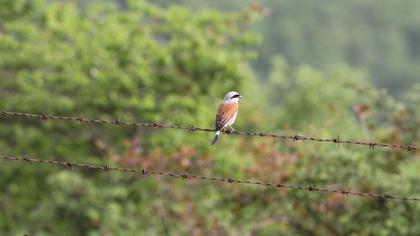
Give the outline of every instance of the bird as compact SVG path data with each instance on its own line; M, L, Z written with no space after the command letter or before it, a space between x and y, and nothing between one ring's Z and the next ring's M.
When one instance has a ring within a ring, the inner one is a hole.
M220 135L220 132L225 128L229 128L231 132L235 132L235 131L232 127L236 119L238 111L239 106L238 105L239 99L243 97L243 96L239 94L240 93L234 91L230 91L225 95L224 100L219 106L217 112L215 120L215 127L216 133L212 141L212 145L216 144Z

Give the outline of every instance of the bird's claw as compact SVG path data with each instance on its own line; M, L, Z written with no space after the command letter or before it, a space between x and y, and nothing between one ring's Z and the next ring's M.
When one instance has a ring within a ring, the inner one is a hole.
M237 132L233 127L229 126L228 125L229 130L229 134L236 133Z

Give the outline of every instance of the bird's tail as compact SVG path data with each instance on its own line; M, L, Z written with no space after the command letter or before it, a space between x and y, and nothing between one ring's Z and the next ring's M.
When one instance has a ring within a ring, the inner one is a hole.
M217 143L220 133L220 131L217 131L213 139L212 144L213 145L215 145Z

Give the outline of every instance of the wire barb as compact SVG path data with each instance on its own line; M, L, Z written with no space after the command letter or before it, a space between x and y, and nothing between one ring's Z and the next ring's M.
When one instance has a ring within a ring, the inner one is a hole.
M113 124L118 125L122 125L123 123L119 120L115 120L114 119Z
M5 117L20 117L28 119L38 119L42 121L51 120L74 121L78 121L81 123L87 123L107 125L130 126L151 127L165 129L179 129L193 132L197 131L206 132L215 132L216 130L212 129L195 127L193 126L185 126L162 124L154 122L155 123L148 123L126 122L118 120L108 120L94 119L79 117L81 118L61 116L52 116L44 113L40 114L36 114L16 112L1 111L0 116ZM297 135L288 136L271 133L243 131L245 132L231 131L233 132L224 131L225 134L230 135L255 136L269 138L288 139L294 141L303 141L307 140L311 141L320 142L335 143L339 147L342 143L353 145L366 146L370 149L374 149L376 147L400 149L410 151L415 151L420 150L420 148L415 145L410 145L390 144L369 142L349 140L341 140L339 135L338 137L331 139L327 139L301 136L296 134Z
M41 116L41 120L48 120L49 116L45 113L42 113Z
M185 179L190 179L191 178L189 174L187 173L185 173L181 175L180 176Z
M369 149L373 150L377 144L375 143L369 143Z
M303 140L302 137L296 134L297 135L295 135L291 138L293 138L293 142L294 140L295 142L301 140Z
M345 196L349 197L349 194L351 190L351 188L347 189L349 190L343 190L341 191L343 195L347 195Z
M337 138L334 139L333 142L336 143L338 148L340 148L340 144L341 142L340 137L341 136L337 135Z
M111 168L107 165L105 165L101 168L103 168L103 170L109 172L107 171L111 171Z
M141 169L122 168L114 167L89 164L66 161L62 161L38 159L27 157L23 157L0 155L0 159L12 161L20 161L24 163L30 163L45 164L66 167L88 168L106 172L115 171L129 173L140 173L145 176L149 175L156 175L167 176L189 180L193 179L217 182L226 182L232 184L240 184L257 185L269 188L282 189L288 189L298 191L318 192L322 193L339 194L350 196L360 196L374 198L381 200L389 200L412 201L420 202L420 197L403 196L401 195L380 194L365 192L359 192L348 190L342 190L323 188L319 188L312 185L305 187L306 186L289 185L277 183L278 184L248 180L242 180L230 178L215 177L209 176L193 175L188 173L178 174L180 173L165 172Z
M69 162L64 163L68 168L72 168L74 164L72 162L68 161Z

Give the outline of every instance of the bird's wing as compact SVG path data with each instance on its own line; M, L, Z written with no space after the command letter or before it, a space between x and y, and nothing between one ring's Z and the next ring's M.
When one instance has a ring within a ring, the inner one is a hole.
M236 103L222 103L221 105L220 103L216 116L215 124L215 128L217 131L221 130L230 119L233 118L236 113L238 109L238 104Z

